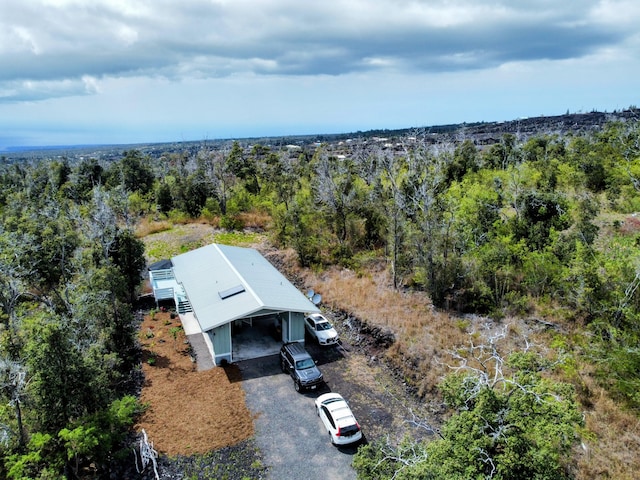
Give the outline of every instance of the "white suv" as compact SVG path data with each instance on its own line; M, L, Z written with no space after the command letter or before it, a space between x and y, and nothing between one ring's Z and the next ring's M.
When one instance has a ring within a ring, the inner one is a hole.
M337 445L344 445L359 442L362 438L362 433L360 427L347 403L341 395L333 392L321 395L315 400L316 412L321 419L330 436L332 444Z
M332 345L337 344L339 340L338 333L327 319L323 315L316 313L306 315L305 320L305 327L308 333L321 345Z

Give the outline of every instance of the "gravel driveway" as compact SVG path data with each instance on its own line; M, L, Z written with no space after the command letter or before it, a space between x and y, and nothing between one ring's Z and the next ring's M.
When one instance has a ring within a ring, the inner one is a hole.
M330 390L326 386L319 391L313 391L300 394L295 392L291 377L281 372L278 355L271 356L237 363L242 373L242 385L246 393L246 404L255 417L256 439L257 446L261 449L265 463L269 468L268 478L273 480L306 479L310 480L343 479L355 479L357 475L351 466L352 458L358 447L336 447L331 444L329 437L321 421L315 412L314 401L320 394Z

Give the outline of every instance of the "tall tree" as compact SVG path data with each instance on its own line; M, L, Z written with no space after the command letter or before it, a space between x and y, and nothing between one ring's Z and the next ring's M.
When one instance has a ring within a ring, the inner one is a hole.
M71 186L69 190L70 197L77 203L82 203L90 198L93 188L104 184L104 169L94 157L88 159L83 159L73 170L70 177Z
M140 286L142 278L141 274L146 266L146 261L144 255L144 244L141 240L137 239L131 230L119 230L116 235L115 242L112 246L110 253L111 259L122 275L125 280L128 301L132 303L137 299L137 291Z
M112 164L108 171L108 184L112 187L122 185L127 192L139 192L144 195L152 190L154 179L153 171L150 165L150 158L143 155L139 150L130 150L124 152L123 158L119 161Z
M410 270L409 254L407 250L408 236L408 222L405 214L408 200L403 193L408 171L406 158L398 156L389 151L379 152L378 158L381 170L380 185L382 201L388 218L387 226L388 236L387 244L390 251L391 269L393 284L396 289L400 286L401 280Z
M44 432L56 434L73 419L86 414L99 405L95 402L95 392L86 387L91 383L92 374L84 363L82 355L72 343L69 329L62 319L51 319L45 324L36 328L27 346L28 364L33 376L32 389L37 412Z
M450 144L431 145L423 138L407 148L407 180L404 185L406 212L415 227L411 242L415 252L416 283L424 286L436 304L442 304L451 282L451 275L456 275L455 268L447 263L455 258L450 257L451 245L449 240L450 224L453 219L450 212L450 205L443 197L446 187L446 173L452 151Z
M230 151L227 156L227 167L237 178L241 180L246 190L252 194L257 194L260 190L260 185L258 179L258 170L256 160L256 156L260 154L262 150L259 146L254 147L252 155L246 156L238 141L234 142Z
M208 188L207 187L208 196L212 196L218 203L220 212L225 216L227 212L227 204L231 196L233 187L237 181L236 177L229 166L227 160L227 152L223 151L214 151L207 149L202 149L197 153L199 167L201 171L201 178L207 182Z
M173 207L173 198L170 185L164 181L163 181L158 184L156 191L156 204L158 209L160 213L167 214Z
M315 198L327 216L339 242L345 244L348 233L348 216L354 212L356 205L357 190L356 188L357 178L353 169L353 165L349 159L339 159L320 149L316 156L316 183L314 184Z

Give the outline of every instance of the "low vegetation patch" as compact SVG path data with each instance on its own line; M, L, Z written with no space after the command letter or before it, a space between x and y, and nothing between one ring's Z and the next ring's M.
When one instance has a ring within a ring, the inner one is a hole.
M143 238L145 245L145 254L150 263L175 256L212 243L221 243L229 245L246 246L258 243L263 235L251 232L247 233L221 230L207 223L188 223L186 224L175 224L170 227L153 232Z

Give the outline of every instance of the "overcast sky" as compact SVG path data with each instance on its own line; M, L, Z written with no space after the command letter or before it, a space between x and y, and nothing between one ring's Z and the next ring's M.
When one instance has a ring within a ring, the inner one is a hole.
M640 0L320 0L0 0L0 150L11 146L134 143L359 131L427 126L462 122L493 121L596 110L609 112L640 104Z

